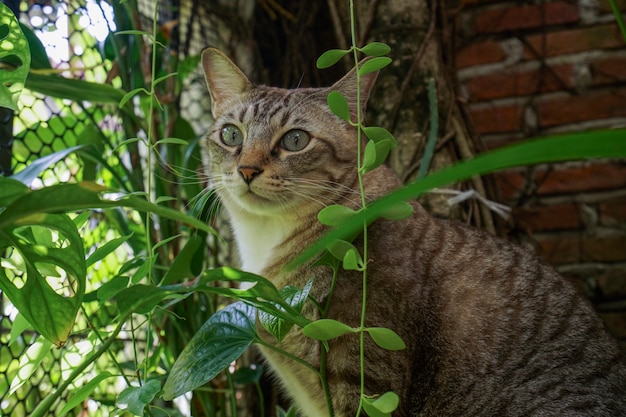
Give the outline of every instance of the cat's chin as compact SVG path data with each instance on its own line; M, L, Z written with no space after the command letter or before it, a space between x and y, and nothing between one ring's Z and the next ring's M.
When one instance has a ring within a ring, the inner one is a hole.
M231 195L230 199L235 206L239 209L239 211L247 214L265 216L283 216L288 213L292 212L293 208L283 200L278 200L271 197L262 195L248 190L247 192L236 195Z

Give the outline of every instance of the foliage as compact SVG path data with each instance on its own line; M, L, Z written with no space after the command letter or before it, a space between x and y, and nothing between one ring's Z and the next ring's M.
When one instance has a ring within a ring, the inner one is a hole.
M346 98L335 92L327 96L330 109L368 139L359 155L358 169L363 206L357 211L341 206L330 206L319 212L319 220L333 229L299 258L300 262L326 250L335 260L331 265L363 272L362 324L357 328L326 318L313 322L300 315L314 281L301 288L276 288L268 279L216 264L206 246L207 236L217 236L206 213L211 200L198 181L188 181L186 172L197 170L200 159L196 137L189 124L162 98L179 92L184 79L198 60L198 56L170 67L162 49L165 41L155 23L149 33L132 25L134 3L114 4L118 32L109 36L101 60L119 65L121 88L108 84L66 78L46 72L30 71L25 86L53 97L91 103L81 109L93 121L74 137L71 146L33 161L11 178L0 178L0 288L21 314L11 336L14 341L29 327L41 335L24 356L19 370L12 370L11 392L16 392L47 356L53 344L71 354L82 353L55 388L39 404L31 416L41 416L48 412L68 390L73 394L58 414L62 416L95 395L107 380L123 381L127 388L116 394L116 406L134 415L176 414L169 401L194 389L200 415L236 415L234 382L258 385L260 368L239 366L237 373L227 369L252 343L263 343L255 326L256 319L279 341L296 325L307 335L324 343L349 332L360 335L362 367L365 334L388 351L404 349L404 342L390 329L366 327L367 243L361 252L350 242L360 233L367 242L367 225L379 218L400 219L412 214L407 201L432 188L444 186L459 180L515 166L587 158L626 157L625 130L587 132L540 139L485 154L430 175L421 174L419 180L367 205L361 176L383 163L396 142L391 133L377 126L363 127L360 107L353 121ZM35 37L22 34L13 17L5 18L6 10L2 4L1 42L11 42L16 57L0 54L0 58L27 72L31 55L34 67L42 69L48 61ZM318 59L318 68L329 67L350 54L357 65L357 77L379 70L390 63L388 46L378 41L358 48L352 20L352 45L349 49L328 51ZM72 158L81 167L78 182L33 187L36 179L44 178L49 167ZM371 417L390 416L401 400L391 391L372 398L365 395L362 386L360 409ZM22 86L25 72L0 70L2 105L11 106ZM134 364L123 364L115 357L115 345L123 331L133 336ZM94 103L114 111L124 129L121 136L102 127ZM149 81L124 69L138 65L146 42L150 48ZM77 117L70 113L33 124L36 130L50 134L56 123ZM229 392L207 389L208 393L196 390L218 377ZM325 389L331 415L330 392L322 370L302 362L319 376ZM116 317L96 324L100 310L114 308ZM107 236L99 242L89 219L97 219ZM128 165L119 161L140 159L142 153L148 155L144 165ZM110 263L111 271L103 276L97 267ZM197 209L185 204L199 194ZM255 284L247 289L236 288L241 281ZM295 415L295 410L278 410L279 415ZM107 358L107 370L102 372L99 362ZM181 176L172 167L185 167ZM359 62L359 54L371 57ZM177 123L154 123L158 119ZM138 109L147 117L136 117ZM428 167L428 154L422 166Z
M30 55L28 47L28 42L25 36L21 31L18 20L4 3L0 3L0 106L9 108L13 110L17 110L17 99L23 87L30 65Z

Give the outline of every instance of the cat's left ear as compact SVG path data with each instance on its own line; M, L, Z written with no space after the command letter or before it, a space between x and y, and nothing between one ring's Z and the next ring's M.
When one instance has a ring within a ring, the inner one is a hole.
M347 100L352 120L356 122L357 112L357 77L356 68L354 68L331 87L331 90L340 92ZM360 99L361 113L364 114L369 96L378 75L378 71L369 73L359 76L360 90ZM367 60L366 58L359 63L359 69Z
M252 89L253 85L242 71L221 51L215 48L207 48L201 54L202 64L211 98L212 115L216 118L223 113L230 103L240 101L245 94Z

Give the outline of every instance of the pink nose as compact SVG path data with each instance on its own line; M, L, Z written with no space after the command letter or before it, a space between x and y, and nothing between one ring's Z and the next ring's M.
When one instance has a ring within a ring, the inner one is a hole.
M254 166L239 166L238 171L246 183L250 184L254 178L261 174L263 171L260 167Z

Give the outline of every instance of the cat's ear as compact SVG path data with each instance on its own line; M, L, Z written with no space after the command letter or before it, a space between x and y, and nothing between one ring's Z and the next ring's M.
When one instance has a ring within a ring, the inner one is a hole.
M353 121L356 121L357 114L357 69L355 67L331 87L331 90L340 92L347 100L351 116ZM364 114L369 96L378 75L378 71L377 71L359 76L360 90L360 99L361 113ZM360 68L367 59L363 59L359 64L359 68Z
M241 99L241 96L247 93L253 86L244 73L221 51L215 48L207 48L202 53L202 64L205 76L212 102L211 106L213 115L216 119L227 108L229 103Z

